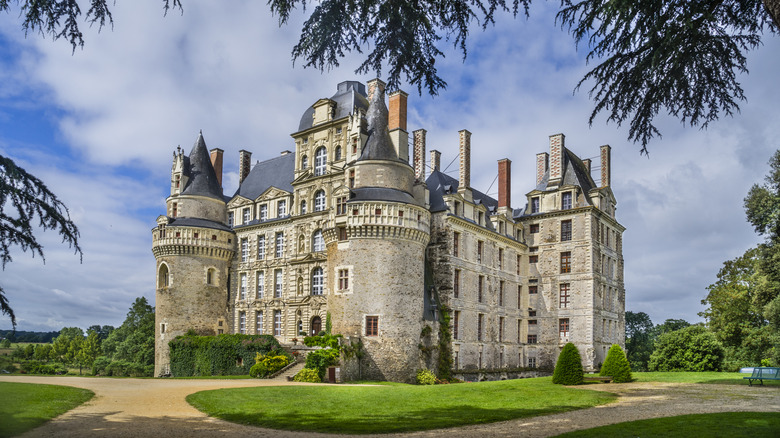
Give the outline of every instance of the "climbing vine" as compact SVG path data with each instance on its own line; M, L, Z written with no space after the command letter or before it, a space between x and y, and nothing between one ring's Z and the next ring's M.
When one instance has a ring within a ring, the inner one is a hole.
M439 351L438 364L439 378L442 380L450 380L452 376L452 333L450 325L451 319L450 313L451 309L442 304L439 304Z
M199 336L192 333L177 337L169 343L170 348L171 374L176 377L191 376L234 375L249 374L251 368L255 363L256 353L272 356L284 356L291 360L291 356L283 350L278 342L273 336L265 335L224 334L216 336Z

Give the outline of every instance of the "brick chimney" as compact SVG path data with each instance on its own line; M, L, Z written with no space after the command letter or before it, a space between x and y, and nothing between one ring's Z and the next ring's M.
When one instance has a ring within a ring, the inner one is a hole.
M498 161L498 207L500 208L504 207L509 209L511 202L511 160L505 158Z
M563 134L556 134L549 137L550 147L550 155L549 172L550 170L549 182L555 184L560 183L563 175L563 164L564 146L565 138Z
M426 134L428 132L424 129L419 129L413 132L413 165L416 179L422 181L426 179L425 161L426 145Z
M611 147L608 145L604 145L600 147L601 167L601 187L610 187L611 171Z
M536 154L536 184L537 186L542 182L544 175L548 168L549 160L549 154L545 152Z
M431 165L432 171L440 171L440 164L441 154L439 151L435 150L431 150L430 155Z
M219 186L222 187L223 160L224 150L217 148L215 148L210 151L210 158L212 166L214 169Z
M367 97L369 102L371 101L374 93L378 87L381 93L384 93L385 88L387 84L378 78L367 81Z
M240 150L239 153L240 157L239 158L239 185L247 177L251 169L251 152L244 150Z
M470 157L471 135L472 134L466 129L459 131L459 156L460 160L459 173L459 191L469 189L470 187Z
M401 160L407 163L409 162L409 154L407 124L407 103L408 93L398 90L389 95L388 124L389 133L398 155Z

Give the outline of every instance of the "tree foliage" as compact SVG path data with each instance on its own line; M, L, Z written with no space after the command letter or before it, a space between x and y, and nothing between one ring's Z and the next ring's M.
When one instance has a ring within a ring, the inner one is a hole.
M622 348L617 344L613 344L609 350L600 371L600 376L611 376L613 382L620 383L631 382L633 379L631 372L631 367Z
M713 334L701 325L693 325L682 329L665 333L658 338L654 352L651 356L649 365L650 371L721 371L724 355L723 347Z
M112 361L125 361L131 363L135 363L145 366L154 364L154 325L155 319L154 308L150 306L145 297L138 297L131 306L122 325L111 332L102 344L103 353Z
M552 381L554 384L573 385L577 385L582 383L584 378L584 371L582 366L580 354L576 346L572 343L567 343L561 351L555 367Z
M653 350L654 334L653 330L654 326L649 316L643 312L637 312L627 311L625 315L626 327L626 344L627 358L632 369L636 371L647 371L650 356Z
M18 247L25 252L29 250L34 256L38 254L44 260L43 246L37 241L33 232L35 226L44 230L55 230L61 235L62 241L72 247L77 254L82 254L78 241L79 232L75 224L71 221L67 207L46 186L42 181L18 166L9 158L0 155L0 266L4 270L7 263L12 262L11 247ZM16 318L3 290L0 286L0 312L9 316L14 328L16 327ZM7 9L7 0L0 0L0 11Z

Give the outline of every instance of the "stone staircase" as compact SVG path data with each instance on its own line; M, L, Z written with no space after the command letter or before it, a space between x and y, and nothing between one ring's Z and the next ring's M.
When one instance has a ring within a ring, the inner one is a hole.
M277 375L268 381L275 381L284 382L288 381L288 376L290 379L294 376L302 369L303 369L305 365L305 361L300 361L295 363L291 366L283 370Z

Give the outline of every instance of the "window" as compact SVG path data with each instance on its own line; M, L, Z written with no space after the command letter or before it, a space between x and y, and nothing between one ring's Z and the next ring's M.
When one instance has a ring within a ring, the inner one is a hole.
M504 304L504 281L500 281L499 284L499 306L503 306Z
M345 215L347 210L346 211L346 207L347 197L339 197L338 199L337 197L336 208L336 214L339 215Z
M482 342L483 337L483 333L482 335L484 324L484 314L478 314L477 340Z
M532 198L531 199L531 213L538 213L540 210L540 198L538 197L534 197Z
M260 261L261 260L265 258L266 246L266 239L265 235L258 235L257 240L257 250L258 248L257 257Z
M175 218L178 214L178 207L177 203L172 203L172 212L171 216Z
M247 238L242 238L241 241L241 260L242 262L246 262L248 261L249 253L249 243Z
M518 318L516 328L517 326L517 343L521 343L522 341L522 320L519 319Z
M461 272L458 268L454 270L453 285L453 294L455 298L459 298L460 286L460 278Z
M503 342L504 334L504 326L505 318L503 317L499 317L499 337L498 341L501 342Z
M281 336L282 334L282 319L281 310L274 310L274 336Z
M286 200L279 200L277 204L277 217L283 217L287 215L287 211Z
M538 224L530 224L529 229L529 233L531 234L535 234L539 233L540 229L540 225Z
M478 302L482 303L483 301L483 292L484 276L479 275L478 280Z
M456 339L455 340L459 339L459 327L460 311L454 311L453 318L453 339Z
M570 273L571 271L571 252L562 252L560 255L560 273Z
M308 159L307 155L303 155L301 158L301 169L303 170L307 169L308 165Z
M338 272L338 288L340 291L344 291L349 289L349 270L347 269L340 269Z
M246 312L243 311L239 313L239 332L242 334L246 334Z
M534 285L528 287L529 291L529 294L537 294L538 292L538 286Z
M517 288L517 308L519 309L523 307L522 304L522 285L518 285Z
M482 262L483 248L484 245L482 241L478 241L477 244L477 262L480 263Z
M255 333L259 335L264 333L263 315L263 311L257 311L256 316L256 328Z
M275 272L274 283L274 298L281 298L282 296L282 270L276 270Z
M536 358L534 357L529 357L528 360L528 367L531 368L536 368Z
M499 248L498 253L498 267L499 269L503 269L503 260L504 252L503 248Z
M569 335L570 328L569 323L569 319L567 318L562 318L564 319L559 319L559 336L563 338L568 337Z
M566 192L562 193L562 200L561 207L563 210L567 210L572 208L572 192Z
M477 223L480 225L484 225L484 213L480 211L478 214Z
M303 215L307 213L307 204L305 200L302 200L300 204L300 214Z
M313 235L313 241L312 245L313 247L313 251L318 252L323 251L325 250L325 246L324 241L322 230L316 230Z
M170 283L169 272L168 268L166 264L161 264L159 269L158 280L158 288L164 288L169 287Z
M206 279L206 283L209 285L215 285L216 279L216 270L213 268L209 268L207 271Z
M325 209L325 194L324 190L319 190L315 193L314 198L314 210L315 212L320 211L324 211Z
M561 283L559 286L559 306L562 310L568 308L570 301L570 283Z
M530 255L529 258L529 263L532 264L536 264L538 261L538 255Z
M247 284L248 280L247 279L247 275L243 273L241 274L240 275L240 285L239 294L240 300L246 300Z
M323 269L320 267L315 267L312 272L312 295L323 295L323 281L324 283Z
M256 298L261 300L264 296L264 272L259 270L256 274Z
M327 161L326 158L326 151L325 147L320 147L315 151L314 166L314 176L325 175Z
M378 336L378 316L366 316L366 336Z
M530 334L528 335L527 336L527 343L530 344L537 344L537 335L535 334Z
M453 236L453 256L458 257L459 255L459 243L460 233L454 231Z
M275 257L278 258L282 258L284 254L284 233L280 232L278 232L277 234L276 232L275 243Z
M338 234L338 240L341 241L347 240L347 231L346 227L342 226L341 226L337 228Z
M268 219L268 205L264 204L260 206L260 210L259 217L260 221L264 221Z
M233 212L229 212L228 215L228 226L233 227L234 223L234 214Z
M570 241L572 238L572 221L570 220L565 220L561 222L561 235L560 240L563 241Z
M504 234L505 233L504 231L505 225L503 221L500 221L499 224L499 232L500 234Z
M251 209L249 208L244 208L242 214L243 224L248 224L251 220Z
M516 255L516 274L519 275L520 275L521 271L521 257L518 253L518 255Z
M528 312L528 316L531 317L536 317L537 315L537 311L533 310L529 310Z
M342 158L342 150L341 146L337 146L335 149L334 154L334 160L338 161L339 160ZM339 133L341 132L341 128L337 128L337 133Z
M461 210L461 203L457 201L455 201L454 204L454 213L455 215L459 215L459 213Z
M354 169L349 171L349 180L348 182L349 188L354 188L355 182L355 173Z
M535 320L528 320L528 325L530 326L534 325L533 326L537 325L537 320L533 319Z

